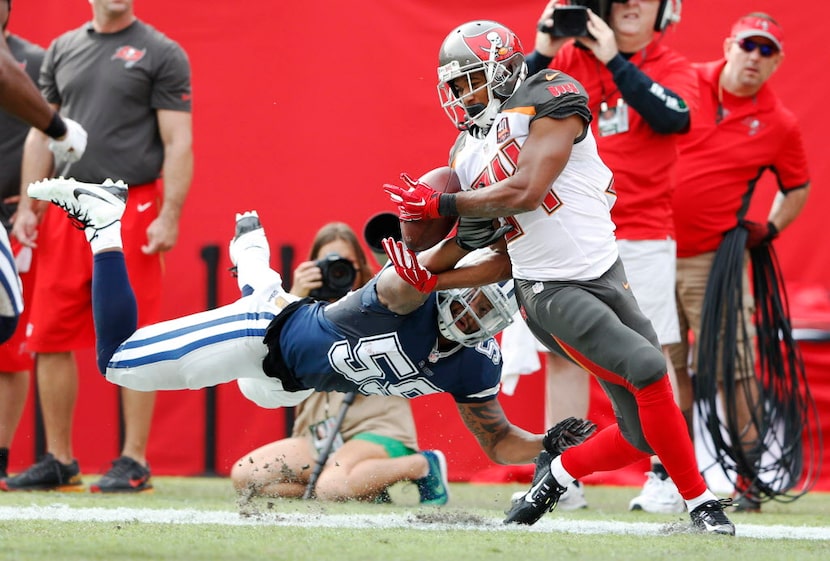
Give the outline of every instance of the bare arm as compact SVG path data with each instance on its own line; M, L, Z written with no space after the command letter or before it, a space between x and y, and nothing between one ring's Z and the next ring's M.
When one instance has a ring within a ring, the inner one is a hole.
M37 229L41 217L48 203L43 201L35 201L29 198L27 191L29 183L53 176L54 158L48 146L49 138L43 133L33 127L27 135L24 146L21 169L21 187L17 211L14 217L12 233L24 246L36 247Z
M534 210L539 207L554 181L566 166L572 150L574 140L580 136L587 125L581 117L573 115L563 119L557 119L544 117L534 120L531 125L529 135L523 146L519 156L517 170L510 177L481 189L461 192L455 195L458 214L462 216L493 217L509 216Z
M493 249L477 252L475 260L455 269L457 262L468 253L457 245L453 239L447 239L430 249L420 253L417 257L417 264L411 268L420 268L430 272L432 277L437 279L435 286L423 292L402 278L394 267L389 267L382 272L377 284L377 291L380 302L393 313L404 314L411 313L425 302L430 292L450 288L474 287L510 278L512 274L511 265L502 240L500 249ZM390 254L390 259L394 264L397 260Z
M161 138L164 146L163 180L164 188L164 197L159 215L147 229L147 244L141 248L143 252L149 254L170 250L176 243L179 231L179 222L183 206L191 184L193 171L192 132L192 118L190 113L182 111L158 110L157 116Z
M509 257L505 251L479 251L476 255L477 259L473 262L464 264L440 274L435 290L440 290L454 288L476 287L509 279L512 275L512 269Z
M55 112L45 100L36 86L10 53L4 37L0 33L0 107L40 130L47 130L54 116Z
M406 281L397 273L394 267L387 267L382 273L377 283L377 291L380 302L393 313L404 314L410 313L422 305L430 294L422 292ZM455 265L467 252L458 247L453 240L445 240L433 247L419 254L417 261L420 265L431 273L440 273L452 269ZM393 263L396 261L389 255Z
M543 435L530 433L510 423L506 416L497 398L483 403L458 403L457 407L462 418L469 431L476 437L482 449L492 461L501 464L524 464L532 462L542 449L542 443Z
M806 204L810 190L810 186L808 185L802 188L793 190L786 193L778 192L773 202L769 215L768 220L774 224L779 232L783 231L800 213Z

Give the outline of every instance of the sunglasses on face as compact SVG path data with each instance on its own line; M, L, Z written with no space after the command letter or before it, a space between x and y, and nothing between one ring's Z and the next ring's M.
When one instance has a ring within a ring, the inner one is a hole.
M761 56L768 59L779 51L775 45L759 43L749 38L745 38L737 42L739 46L744 52L751 53L757 49L758 49Z

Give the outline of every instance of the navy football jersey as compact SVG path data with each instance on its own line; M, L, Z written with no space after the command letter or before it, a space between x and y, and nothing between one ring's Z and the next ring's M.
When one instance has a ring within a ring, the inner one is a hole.
M286 322L280 334L280 350L286 365L303 386L320 391L356 392L363 394L393 395L409 398L440 392L449 392L458 403L488 401L498 394L501 372L501 351L495 339L486 340L474 348L457 345L452 350L440 352L435 348L438 337L437 312L434 293L424 304L411 314L401 315L388 311L378 300L376 289L377 276L369 283L334 303L319 303L300 307Z

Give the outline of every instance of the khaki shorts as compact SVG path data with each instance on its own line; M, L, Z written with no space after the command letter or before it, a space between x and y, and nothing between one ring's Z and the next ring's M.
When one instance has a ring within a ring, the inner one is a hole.
M677 284L676 289L677 307L680 325L681 342L670 346L671 358L676 371L689 368L690 373L697 370L698 357L694 342L700 339L702 310L707 283L715 256L715 252L708 252L693 257L677 259ZM751 319L755 309L748 273L748 254L746 254L743 278L743 316ZM736 347L737 355L735 379L754 377L754 372L743 371L745 349L743 336L739 328ZM755 327L751 323L747 328L747 332L752 338L755 334ZM721 361L718 360L718 377L722 377ZM692 335L690 340L689 330ZM722 332L719 337L723 337Z
M676 242L670 238L662 240L618 240L617 243L626 274L635 297L641 310L652 323L661 345L675 344L681 341L675 298L676 274Z

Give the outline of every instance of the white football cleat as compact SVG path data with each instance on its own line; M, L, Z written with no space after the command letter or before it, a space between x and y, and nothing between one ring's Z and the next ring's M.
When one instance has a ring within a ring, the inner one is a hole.
M79 229L84 229L88 240L92 239L97 231L120 221L126 207L128 188L122 180L114 182L109 178L101 184L95 184L80 182L70 178L59 177L47 179L29 184L27 192L31 198L50 201L66 211L70 219Z
M642 490L641 494L631 500L629 504L629 510L642 510L646 512L653 513L675 514L684 512L686 508L685 502L671 479L662 479L655 473L650 471L645 473L648 478Z
M557 507L559 511L571 511L588 508L588 504L584 494L583 486L577 479L567 486L567 490L562 495L559 499Z
M257 211L248 211L241 214L236 213L235 234L229 245L229 253L231 261L234 266L238 266L238 262L242 252L251 249L255 249L260 257L266 263L270 261L270 247L263 228L258 216Z

